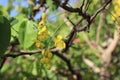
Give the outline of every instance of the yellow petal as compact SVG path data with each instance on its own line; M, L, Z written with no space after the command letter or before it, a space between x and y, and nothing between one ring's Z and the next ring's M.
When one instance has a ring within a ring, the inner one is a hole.
M36 45L36 47L42 49L44 46L42 43L38 42L34 45Z
M52 56L52 53L51 52L46 56L49 58L53 57Z
M64 49L66 47L66 43L65 45L64 41L57 41L59 42L55 42L55 46L59 48Z
M46 27L43 27L41 30L41 32L43 32L47 30Z
M44 13L42 13L42 20L45 21L46 19L46 14Z
M58 40L61 40L62 38L61 34L60 36L59 34L57 37Z
M46 24L44 21L40 21L38 25L39 30L40 29L44 27L45 25L46 27L45 23Z
M40 47L40 43L38 42L35 44L38 49Z
M112 16L112 20L115 21L117 16L114 11L113 13L112 11L112 15L110 16Z
M47 58L45 58L45 64L49 64L50 62L51 61Z
M47 35L42 33L43 34L39 34L38 37L39 40L45 40L47 37Z
M46 26L44 26L38 33L38 35L43 33L43 32L47 31Z
M45 51L44 49L43 49L41 53L42 53L43 57L45 54L44 55Z

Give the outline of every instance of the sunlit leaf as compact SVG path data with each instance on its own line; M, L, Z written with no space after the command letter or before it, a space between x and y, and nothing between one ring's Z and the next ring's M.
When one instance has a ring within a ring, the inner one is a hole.
M18 38L21 45L24 49L27 49L32 46L34 42L33 43L33 39L37 37L37 30L35 28L36 23L35 25L35 23L26 19L24 20L23 21L20 25L19 29Z

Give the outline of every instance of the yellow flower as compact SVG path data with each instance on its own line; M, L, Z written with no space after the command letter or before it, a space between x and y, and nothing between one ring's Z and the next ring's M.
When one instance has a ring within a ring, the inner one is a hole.
M43 58L45 59L45 64L49 64L50 62L51 61L47 58Z
M46 64L46 68L49 69L50 69L51 65L50 67L50 59L52 55L52 54L49 48L48 49L44 49L42 50L42 54L43 58L39 61L42 63Z
M38 49L40 47L40 43L38 42L35 44Z
M50 53L52 52L48 53L47 57L50 58L52 57L52 53Z
M119 6L115 5L114 8L114 10L117 16L120 16L120 3Z
M45 64L49 64L50 62L49 58L43 57L40 61L40 62Z
M46 29L45 25L38 33L38 35L42 34L46 34L46 35L51 33Z
M44 57L51 58L52 54L49 48L45 50L42 50L42 54Z
M38 33L38 39L41 40L45 40L46 39L48 34L50 34L50 32L45 28L47 27L43 27Z
M38 48L42 49L44 46L42 43L38 42L35 43L35 44L37 48Z
M67 46L66 45L64 41L60 40L61 41L56 41L55 44L56 47L63 49Z
M60 34L59 36L58 34L57 39L62 40L62 36Z
M116 15L115 13L112 13L112 20L115 21L117 16Z
M38 32L38 35L46 31L47 30L45 26Z
M60 35L58 35L57 38L54 39L55 45L55 46L59 48L64 49L66 46L65 42L62 40L62 36Z
M40 21L38 25L38 29L40 29L44 27L45 25L46 27L45 23L46 24L44 21Z
M45 40L47 37L47 33L45 32L40 34L39 33L38 38L40 40Z
M57 36L57 37L53 39L55 41L53 42L58 42L62 40L62 36L60 35Z
M47 56L45 57L51 58L52 56L52 54L49 48L46 50Z
M45 49L42 50L42 54L45 58L46 57L48 53L47 53Z
M120 5L120 0L113 0L113 5Z
M60 35L58 35L56 39L58 40L62 40L62 36Z
M45 40L47 36L48 35L43 34L39 34L41 35L38 35L38 39L41 40Z
M120 14L120 0L113 0L113 3L114 9L112 13L112 19L113 21L117 20L117 21L120 26L120 16L119 18Z
M46 27L46 22L45 24L46 20L46 14L44 13L42 13L42 19L39 23L38 25L38 29L40 29L44 27L45 25Z
M41 52L44 57L45 50L44 48Z
M44 13L42 13L42 21L44 21L45 23L46 19L46 14Z
M48 58L44 57L41 59L41 62L45 64L49 64L50 62Z

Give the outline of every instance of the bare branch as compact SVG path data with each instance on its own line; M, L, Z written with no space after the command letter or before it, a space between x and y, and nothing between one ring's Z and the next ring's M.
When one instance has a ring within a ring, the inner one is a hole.
M97 29L96 34L96 44L98 44L100 36L100 32L102 25L103 20L105 16L104 17L104 13L102 13L101 12L100 17Z
M100 71L100 70L95 64L95 63L84 57L83 56L83 60L91 69L92 67L92 69L95 73L99 73Z
M64 2L63 4L60 0L53 0L54 2L64 9L70 12L79 12L79 8L72 8L65 5L64 6Z
M66 17L65 13L64 12L61 16L66 25L71 29L72 29L73 25L72 24Z
M107 49L106 52L112 53L115 49L119 41L119 36L117 31L115 31L114 34L114 38L112 42Z
M51 52L55 55L62 59L64 62L65 60L65 64L66 63L69 70L72 74L77 76L78 80L81 80L81 76L80 73L77 73L72 66L71 62L69 61L71 60L69 60L63 55L59 53L61 51L59 49L55 48L56 49L51 49ZM40 54L41 52L41 50L37 50L29 52L23 51L25 50L21 50L16 52L20 52L17 54L6 54L1 57L2 60L3 58L3 61L1 65L0 64L0 69L1 69L6 59L9 57L15 58L21 56L25 55L29 55Z
M97 45L97 48L100 53L104 54L105 53L105 49L104 49L99 45Z
M91 20L95 20L94 19L102 10L104 10L109 3L113 1L111 0L106 0L108 1L104 1L106 2L95 12L91 18Z
M74 38L75 38L77 31L76 31L78 27L79 27L81 22L82 22L83 18L81 19L76 23L68 36L68 37L66 41L66 48L62 51L64 52L68 50L72 43Z
M70 12L74 12L79 13L79 16L80 14L83 18L88 20L90 17L88 14L82 12L81 8L75 8L69 7L63 4L61 1L57 0L53 0L53 1L65 10L69 11Z
M63 4L64 5L68 4L68 1L70 0L65 0Z
M105 78L108 77L106 78L108 78L112 77L110 75L109 69L108 71L108 67L110 66L110 63L112 59L112 52L115 50L119 40L119 37L117 31L114 32L114 37L112 43L111 41L110 45L107 46L109 47L107 47L102 55L101 59L102 67L103 68L100 74L102 74L100 76L100 80L110 80ZM105 75L106 77L104 77Z
M83 8L85 1L86 0L83 0L82 4L80 8L83 12Z
M83 32L82 33L86 42L89 46L91 49L92 47L92 45L90 40L86 34L87 33Z
M85 31L88 29L89 29L89 28L91 24L99 13L106 8L107 5L111 2L113 1L111 0L106 1L103 5L104 6L101 6L91 17L90 15L90 19L89 21L89 16L85 16L83 15L82 14L83 18L87 19L87 21L88 23L82 27L77 30L78 32Z

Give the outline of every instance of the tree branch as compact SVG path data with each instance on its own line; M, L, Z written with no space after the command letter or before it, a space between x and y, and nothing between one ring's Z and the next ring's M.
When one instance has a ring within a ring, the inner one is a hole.
M86 34L87 33L83 32L82 33L86 42L89 46L91 49L92 47L92 45L90 40Z
M95 64L95 63L84 57L83 56L83 60L95 73L99 73L100 71L100 70Z
M104 13L102 13L101 12L99 21L98 26L96 32L96 44L98 44L100 36L100 33L102 25L103 20L105 16L104 17Z
M106 51L107 52L112 53L115 49L119 41L119 35L117 31L115 31L114 34L114 38L112 42L108 47Z
M77 76L78 80L81 80L81 75L74 70L71 63L70 64L70 59L69 61L66 57L59 53L60 52L59 49L55 48L56 49L51 49L51 52L55 55L62 59L64 62L65 60L65 64L66 63L69 70L72 74ZM18 52L17 50L18 54L6 54L1 57L2 60L3 58L2 64L1 62L0 69L1 69L6 59L9 57L15 58L20 56L27 55L31 55L40 54L41 52L41 50L31 51L32 52L27 52L23 50L19 50Z
M106 1L105 2L94 14L93 14L91 18L91 21L93 21L98 14L103 10L105 9L108 4L112 2L112 0L108 0Z
M67 18L64 12L61 16L64 22L70 29L71 30L73 26L72 24Z
M90 15L90 21L89 18L87 18L88 20L87 19L88 23L87 24L82 27L81 27L77 30L78 32L85 31L89 28L91 24L99 13L103 10L104 10L107 5L111 2L113 1L111 0L107 0L103 5L103 6L98 9L91 17ZM88 16L87 15L87 17L88 17Z

